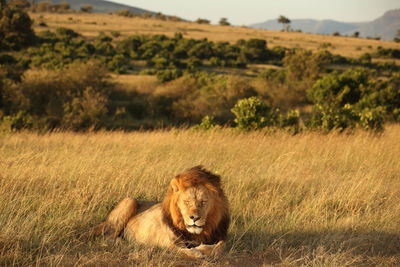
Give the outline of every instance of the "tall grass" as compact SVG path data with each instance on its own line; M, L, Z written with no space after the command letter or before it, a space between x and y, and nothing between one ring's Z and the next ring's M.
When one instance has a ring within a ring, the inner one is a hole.
M218 265L276 265L293 266L400 265L400 126L390 126L381 137L362 132L350 135L307 133L294 136L283 133L267 135L261 132L239 133L226 130L211 132L198 132L183 130L125 133L121 132L75 133L56 133L41 135L30 133L19 133L0 136L0 265L153 265L157 266ZM104 239L87 239L84 234L94 225L104 219L108 211L121 199L127 196L151 200L161 200L170 179L176 174L199 163L222 176L224 189L230 202L232 218L226 256L216 261L194 261L183 259L168 251L120 241L114 242Z

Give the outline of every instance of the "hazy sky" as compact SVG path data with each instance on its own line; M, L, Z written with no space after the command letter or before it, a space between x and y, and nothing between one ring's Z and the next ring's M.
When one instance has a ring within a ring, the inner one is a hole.
M332 19L347 22L353 22L370 21L380 16L386 11L391 9L400 8L400 0L239 0L145 0L109 0L109 1L121 3L170 15L176 15L185 19L194 20L200 17L208 19L214 23L218 22L221 17L226 17L232 24L239 25L246 25L276 18L280 15L285 15L291 19L300 18L327 19Z

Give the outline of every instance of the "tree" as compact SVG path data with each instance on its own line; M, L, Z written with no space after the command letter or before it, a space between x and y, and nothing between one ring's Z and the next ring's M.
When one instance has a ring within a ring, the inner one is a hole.
M288 18L282 15L279 15L281 16L277 19L279 24L280 22L283 26L283 30L285 30L286 27L286 31L289 31L290 27L291 20Z
M22 9L17 7L10 4L7 4L5 0L0 0L0 50L18 50L24 47L31 45L35 39L35 35L32 28L32 21L27 13Z
M87 13L91 13L93 9L92 5L85 5L81 6L80 10L83 12Z
M219 22L220 25L223 26L228 26L231 24L229 23L227 18L221 18Z
M210 24L210 21L206 19L200 18L199 17L196 21L196 23L201 24Z
M360 33L361 32L358 31L354 32L352 36L356 38L358 38L360 34Z
M396 35L396 36L393 41L396 42L400 42L400 29L398 29Z

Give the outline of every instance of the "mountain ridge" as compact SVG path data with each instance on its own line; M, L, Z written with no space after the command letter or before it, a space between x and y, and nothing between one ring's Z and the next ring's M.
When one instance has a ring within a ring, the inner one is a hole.
M380 17L374 20L366 22L343 22L335 20L296 19L291 20L291 28L294 30L300 30L304 32L320 34L333 34L334 32L338 32L343 35L351 35L358 31L361 37L371 37L375 38L379 37L385 40L393 40L397 32L400 28L400 9L394 9L386 12ZM282 30L282 25L278 23L276 19L274 20L268 20L264 22L248 25L251 27L261 29L278 30Z
M80 10L81 7L85 5L90 5L93 7L92 12L97 13L112 13L116 11L123 10L128 10L134 14L140 14L149 13L154 14L155 12L140 8L128 5L113 2L105 0L52 0L51 3L56 4L62 3L67 1L71 8L75 10ZM36 3L43 2L50 2L45 0L36 0Z

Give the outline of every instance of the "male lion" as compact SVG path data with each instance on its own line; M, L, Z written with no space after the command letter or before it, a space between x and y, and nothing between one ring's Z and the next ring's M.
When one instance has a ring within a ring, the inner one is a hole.
M122 235L127 240L164 247L173 247L191 257L201 258L207 256L217 256L222 253L230 220L227 200L220 185L220 176L213 174L200 166L196 166L178 175L171 181L164 201L160 203L154 203L139 201L129 198L125 198L111 211L106 220L95 229L95 234L110 234L115 237Z

